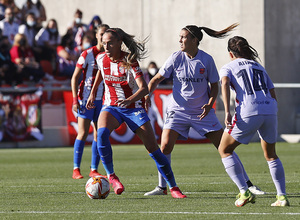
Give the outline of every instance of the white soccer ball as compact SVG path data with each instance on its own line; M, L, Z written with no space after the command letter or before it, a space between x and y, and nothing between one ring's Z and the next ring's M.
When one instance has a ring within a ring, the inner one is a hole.
M109 181L105 178L101 176L97 176L95 177L91 177L87 182L85 188L87 196L92 199L104 199L109 195L110 191L110 186Z

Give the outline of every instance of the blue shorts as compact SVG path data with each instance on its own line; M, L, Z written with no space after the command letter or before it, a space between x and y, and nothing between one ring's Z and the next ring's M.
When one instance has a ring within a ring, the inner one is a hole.
M150 121L150 120L144 108L122 108L114 106L106 106L104 105L101 111L106 111L112 114L118 121L121 125L124 121L133 132L144 124L148 121Z
M94 102L95 108L91 109L90 110L86 109L86 103L81 101L80 102L80 110L78 110L77 115L79 117L84 119L88 119L94 122L95 123L97 123L98 118L101 111L102 105L102 100L95 100Z
M196 132L200 134L201 136L205 136L207 133L217 131L223 128L219 121L215 113L214 109L211 109L207 116L200 120L198 116L199 114L187 114L183 111L171 111L167 112L167 116L165 121L164 124L163 129L171 129L177 132L179 135L178 139L181 140L187 140L190 128L194 128Z

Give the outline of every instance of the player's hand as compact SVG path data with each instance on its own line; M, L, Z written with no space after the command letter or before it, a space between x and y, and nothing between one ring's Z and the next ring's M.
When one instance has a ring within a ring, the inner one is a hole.
M232 127L232 117L230 113L226 113L225 116L225 121L224 122L227 129L231 129Z
M132 102L129 100L125 99L123 100L117 100L115 103L119 106L117 107L125 108L129 106Z
M201 121L204 117L206 117L210 111L212 107L210 105L206 104L204 105L200 108L204 110L203 111L202 113L203 114L196 116L200 118Z
M146 95L145 98L145 110L148 111L149 109L150 106L151 108L151 99L149 95Z
M77 102L77 104L73 104L72 108L73 110L74 111L77 113L79 109L80 111L80 106Z
M86 108L89 110L95 108L95 104L94 103L95 97L90 95L88 99L86 104Z

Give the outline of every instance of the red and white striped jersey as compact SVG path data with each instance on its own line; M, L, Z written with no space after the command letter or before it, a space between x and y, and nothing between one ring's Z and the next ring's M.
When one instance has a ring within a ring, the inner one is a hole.
M78 95L78 99L83 101L87 100L90 94L92 87L93 86L98 69L96 61L96 57L100 52L96 46L94 46L82 52L77 62L76 67L77 67L83 70L83 78L79 86ZM95 100L101 100L103 95L103 83L101 83L98 88L96 95Z
M105 89L103 90L105 91L103 100L104 100L103 104L109 106L117 106L116 101L119 100L123 100L129 97L136 92L139 88L135 80L136 79L143 76L143 74L139 66L138 62L134 62L128 70L122 64L122 60L115 62L111 61L111 59L105 54L99 54L96 59L97 61L98 67L101 72L103 79ZM144 106L144 99L136 101L126 108L140 108Z

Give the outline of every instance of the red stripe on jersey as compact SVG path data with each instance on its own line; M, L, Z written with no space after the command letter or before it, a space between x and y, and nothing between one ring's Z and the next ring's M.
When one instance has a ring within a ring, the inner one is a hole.
M233 129L236 124L237 120L236 113L234 116L234 121L233 121L231 129L228 131L228 134L231 134Z
M83 74L83 78L79 86L79 89L78 94L79 100L82 100L83 98L83 94L82 96L84 89L86 77L86 72L88 68L88 63L85 68L84 68L82 72Z
M112 106L116 106L116 101L118 100L115 88L112 86L113 82L114 81L112 81L105 79L110 77L105 77L106 76L110 76L111 74L111 69L110 65L111 61L109 57L106 55L103 59L103 66L104 74L104 78L103 79L108 88L110 96L110 101L111 99L110 105ZM104 101L105 101L106 97L103 97Z

